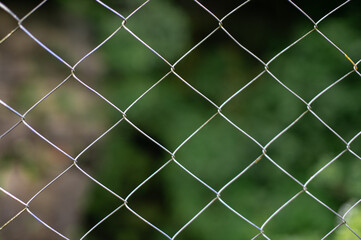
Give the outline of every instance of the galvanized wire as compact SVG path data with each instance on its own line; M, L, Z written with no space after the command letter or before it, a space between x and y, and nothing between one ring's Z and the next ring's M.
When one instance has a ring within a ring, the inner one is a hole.
M32 212L30 204L41 193L71 169L76 169L102 188L118 198L122 203L103 218L83 235L80 239L84 239L96 228L100 228L104 221L121 209L126 209L157 231L169 239L174 239L208 208L217 201L224 205L226 210L233 213L259 232L252 239L262 238L269 239L265 228L272 220L278 214L287 206L301 195L308 195L313 198L315 202L337 217L341 221L321 239L325 239L339 228L344 225L353 233L356 238L361 239L356 230L350 227L345 218L361 201L360 199L346 211L344 215L341 215L317 197L317 193L309 191L307 187L319 174L336 161L344 154L348 152L361 160L360 156L352 150L351 144L361 133L357 133L350 141L346 140L312 109L312 105L324 94L334 87L352 73L356 73L361 77L358 67L361 60L354 60L317 27L320 23L346 5L351 1L345 1L318 20L313 19L293 1L289 0L289 4L304 15L306 21L310 21L314 25L306 33L287 46L267 61L260 58L235 38L222 22L253 0L246 0L220 18L207 8L207 4L194 0L194 5L200 8L216 20L219 24L214 29L173 63L169 61L144 40L133 32L131 28L127 26L127 22L131 20L133 15L145 6L153 3L149 0L144 2L128 15L124 16L100 0L96 0L100 8L104 8L121 19L121 25L92 50L86 54L73 65L64 60L26 28L23 24L27 19L45 4L48 0L44 0L21 19L1 1L0 8L8 14L17 22L17 26L13 29L1 40L0 44L7 40L17 31L22 31L41 47L58 60L58 63L66 66L69 72L67 77L22 114L4 101L0 99L0 104L18 117L18 121L0 136L0 140L20 125L24 125L52 147L71 160L73 162L25 203L12 193L1 187L1 191L22 205L22 209L0 228L1 231L11 222L26 212L46 227L64 239L73 239L72 236L66 236ZM124 111L114 104L98 91L88 85L76 74L77 66L100 48L117 34L122 29L152 52L155 56L168 65L169 71L141 95L135 96L135 100ZM78 155L73 156L44 136L34 127L26 121L26 116L35 109L51 95L67 82L72 77L101 101L103 101L120 113L122 117L113 125L82 150ZM167 153L169 158L163 165L145 179L126 196L122 197L111 189L100 182L78 164L78 159L96 143L115 128L122 121L135 129ZM127 118L127 112L133 108L137 108L137 102L159 85L166 78L171 75L175 76L193 91L212 105L214 109L214 114L202 124L180 144L173 151L165 147L144 130ZM221 117L236 130L251 140L259 147L260 155L250 164L219 189L214 189L210 185L188 169L177 160L176 153L217 115ZM228 38L239 46L239 50L248 54L263 65L263 69L245 85L227 98L222 104L218 105L209 97L193 86L176 70L176 66L191 53L209 40L216 32L223 32L225 37ZM174 162L181 169L200 183L207 189L211 190L215 196L206 205L174 234L169 234L134 210L129 205L135 192L141 191L142 186L161 171L167 171L165 167ZM287 126L268 142L264 146L254 137L231 120L222 110L228 103L264 75L270 76L279 85L304 104L304 111L292 121ZM317 33L350 62L350 70L320 92L310 101L306 101L275 75L269 65L308 36L313 32ZM305 182L301 182L267 154L268 147L284 134L307 114L313 116L321 123L334 135L344 143L344 149L331 159ZM286 176L300 186L299 191L285 202L260 225L254 223L232 207L221 195L224 190L231 187L234 182L261 160L268 161Z

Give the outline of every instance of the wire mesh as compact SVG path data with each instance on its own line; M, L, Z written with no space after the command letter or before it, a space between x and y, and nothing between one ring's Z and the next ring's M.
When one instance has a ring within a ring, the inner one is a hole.
M63 181L62 177L71 171L78 171L93 182L120 200L120 204L109 212L93 226L85 231L79 239L86 239L96 229L102 230L102 223L108 220L121 209L125 209L166 238L171 239L177 239L187 228L216 202L220 203L224 206L224 210L236 215L257 232L252 239L271 239L266 228L279 213L301 196L308 195L317 203L339 220L335 226L330 226L330 231L324 234L322 239L332 238L333 233L344 226L349 230L356 239L361 239L359 229L354 229L347 223L347 217L359 205L361 200L356 201L345 210L344 215L317 197L317 193L307 188L324 171L346 153L350 153L361 161L361 157L353 150L352 143L361 135L360 131L349 140L342 137L326 120L322 119L312 107L319 98L345 80L350 74L356 74L361 77L358 66L361 60L353 59L317 27L345 6L354 4L349 0L341 3L319 19L315 20L293 1L286 2L304 16L305 21L309 21L313 26L303 35L277 53L267 61L258 56L249 49L230 32L224 22L234 14L253 0L248 0L241 3L222 17L218 17L207 7L208 3L195 0L189 2L211 17L217 22L209 33L187 51L174 61L169 60L154 49L152 45L135 33L129 24L136 13L142 14L142 9L156 1L145 1L138 6L129 14L124 16L105 2L96 0L97 6L118 18L121 24L99 44L73 64L64 59L25 26L29 18L41 9L49 0L44 0L21 18L4 3L0 2L1 9L15 20L17 25L6 34L0 41L0 45L12 40L11 36L20 31L24 33L41 48L57 60L57 64L65 66L67 70L67 76L54 88L22 112L0 99L0 104L7 109L16 120L14 124L6 129L0 136L0 141L4 142L8 141L6 137L21 126L25 127L47 143L49 148L53 148L72 161L58 174L26 201L22 200L16 194L0 186L2 192L21 205L21 210L9 217L7 221L0 227L0 231L5 231L8 225L26 213L63 239L75 239L62 232L40 217L33 211L31 206L38 196L58 181ZM132 96L135 100L128 106L124 108L116 105L98 90L87 84L87 80L77 75L78 66L89 58L120 32L125 33L140 43L139 48L147 48L151 54L155 56L167 65L167 70L162 77L158 80L147 90L136 96ZM97 136L94 141L83 148L75 155L64 150L62 146L45 137L37 128L27 121L28 115L37 110L40 104L47 101L53 95L66 85L73 78L80 84L80 88L88 90L98 100L116 110L120 117L117 122ZM121 123L132 127L167 154L168 160L148 176L128 194L123 196L105 185L79 164L82 156L91 150L93 146ZM212 106L212 116L201 124L173 150L165 146L153 137L151 133L129 119L126 114L132 109L137 108L137 103L147 95L156 90L162 82L167 81L169 76L173 76L180 80L182 84L202 98ZM220 32L227 38L237 44L239 51L245 53L253 58L262 65L262 70L252 79L233 94L228 96L221 104L217 104L205 93L193 86L189 80L176 70L178 65L192 53L208 42L211 37ZM257 158L235 176L230 176L230 180L218 189L187 168L181 161L177 160L177 153L203 129L211 123L217 116L222 118L224 122L233 127L234 131L246 137L258 146L259 153ZM178 166L182 171L196 180L206 189L210 190L213 195L212 199L206 204L181 227L175 233L169 233L160 226L158 226L131 207L132 197L135 193L142 191L142 187L162 172L166 171L171 164ZM268 76L300 102L302 102L304 110L281 131L265 144L261 144L257 137L253 136L236 123L223 111L224 107L264 76ZM281 56L305 40L313 33L317 33L349 63L349 71L316 94L309 102L299 95L280 78L273 73L270 64L278 61ZM343 149L334 157L329 159L310 177L305 181L300 180L269 155L267 151L272 144L304 118L310 115L319 122L343 143ZM299 187L299 191L281 205L261 224L257 224L237 210L227 200L223 199L222 194L226 189L232 188L232 184L261 161L267 161L275 166L275 170L296 183ZM18 232L22 231L20 226ZM5 212L0 213L5 216Z

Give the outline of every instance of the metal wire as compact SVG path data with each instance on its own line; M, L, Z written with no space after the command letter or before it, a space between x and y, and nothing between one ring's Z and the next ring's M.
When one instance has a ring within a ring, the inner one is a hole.
M122 203L102 219L84 234L80 239L84 239L96 228L101 228L104 221L121 209L126 209L135 216L169 239L174 239L207 209L217 201L225 206L225 211L229 211L242 219L258 232L252 239L262 238L269 239L265 228L272 220L278 214L293 201L303 195L308 195L318 204L338 218L341 222L321 239L325 239L339 228L344 225L353 233L356 238L361 239L356 230L350 227L345 218L361 201L360 199L346 211L344 215L341 215L317 197L317 193L309 191L307 187L319 174L336 161L344 154L349 152L357 158L361 160L360 156L352 150L351 144L361 133L356 134L350 141L346 140L312 109L312 104L317 101L319 97L327 92L352 73L356 73L361 76L357 66L361 60L353 60L325 34L318 27L321 21L326 21L328 17L351 2L345 1L318 20L313 19L293 1L289 0L288 3L304 15L306 21L310 21L314 26L308 32L287 46L267 61L263 60L242 44L234 37L222 22L253 0L248 0L243 2L229 12L222 18L218 18L206 5L194 0L194 5L200 8L216 20L218 24L213 30L200 41L192 47L173 63L170 62L145 41L134 33L127 23L131 21L134 14L145 6L153 3L147 0L127 16L124 16L100 0L96 0L100 8L104 8L121 19L121 25L92 50L86 54L73 65L64 60L26 28L23 24L27 19L45 4L48 0L44 0L27 14L23 18L19 18L6 4L0 2L0 8L16 20L18 25L7 34L0 42L1 44L18 31L22 31L47 52L68 68L69 75L52 90L46 94L37 102L21 114L0 98L0 104L18 117L18 122L0 136L0 141L8 134L21 125L25 126L52 147L71 160L72 163L26 202L22 201L12 193L1 187L0 190L14 200L24 207L0 228L0 230L5 229L8 224L27 212L35 219L49 229L64 239L74 239L66 235L41 219L31 211L30 203L41 193L71 169L79 171L102 188L118 198ZM122 28L131 36L147 48L157 57L169 66L169 71L157 82L139 96L135 96L136 100L123 111L95 89L89 86L76 75L77 66L116 35ZM82 150L77 156L72 156L43 135L34 127L26 121L26 116L34 110L51 95L67 82L72 77L86 89L120 113L122 117L113 125ZM84 169L78 165L78 159L98 141L111 131L121 122L125 123L135 129L166 152L169 156L169 160L137 186L124 198L119 195L96 179ZM159 85L168 75L173 75L180 80L193 91L212 105L214 109L214 114L200 126L172 151L154 139L145 131L127 118L126 113L131 109L137 107L137 102ZM260 155L250 164L218 190L213 188L199 177L188 169L177 160L176 153L216 116L220 116L228 124L259 146ZM227 98L222 104L218 105L209 97L193 86L176 70L176 66L192 52L209 40L216 32L223 32L225 37L236 43L239 47L239 51L247 53L263 65L264 69L245 85ZM183 171L199 182L207 189L211 190L215 196L206 205L174 234L170 235L130 207L129 203L134 193L141 190L142 186L162 171L167 171L167 166L174 163ZM304 111L265 145L261 144L258 140L231 120L222 110L228 103L264 75L268 75L280 86L290 93L304 104ZM307 101L297 94L272 72L271 63L276 61L283 54L314 32L319 34L323 38L334 48L338 50L350 63L350 71L317 94L311 101ZM306 115L312 115L334 135L344 143L344 148L337 156L330 160L315 173L304 183L296 178L267 154L268 147L284 134ZM286 176L300 186L300 191L285 202L259 226L234 209L221 195L224 190L231 187L234 182L261 160L272 164Z

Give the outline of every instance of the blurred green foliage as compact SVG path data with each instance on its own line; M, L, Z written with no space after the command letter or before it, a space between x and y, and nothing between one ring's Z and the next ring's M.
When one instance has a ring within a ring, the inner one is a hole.
M175 150L182 142L217 112L216 108L196 93L177 77L167 76L127 112L127 117L143 131L171 151ZM262 154L261 148L224 119L218 115L180 148L175 155L177 161L212 188L218 191ZM171 236L217 196L172 161L130 197L129 204L135 211ZM220 30L217 38L205 42L177 65L175 71L189 83L217 104L221 104L261 72L262 65L251 60L249 55ZM101 152L97 154L95 178L124 198L137 186L171 158L169 154L126 123L123 122L101 141ZM222 109L222 113L238 126L264 145L289 125L308 108L305 104L282 86L272 77L265 73L226 104ZM167 73L170 67L122 28L111 40L99 49L105 62L105 74L102 84L102 91L114 104L124 110L143 93ZM307 103L318 94L352 69L352 64L335 48L318 33L314 31L270 63L269 68L274 75ZM309 112L267 148L267 154L278 164L303 184L313 175L346 148L345 144L313 115ZM278 209L303 188L263 157L257 164L253 166L222 192L221 198L230 206L259 227ZM127 20L126 26L172 64L200 40L195 37L199 35L192 26L198 19L187 13L188 5L166 0L160 1L151 1ZM334 214L304 192L270 221L265 228L266 234L273 239L320 239L336 225L337 220ZM361 117L360 77L352 73L317 98L311 105L313 111L347 141L357 134ZM345 153L320 173L308 186L308 191L337 212L350 199L361 198L360 177L361 162L350 153ZM250 239L259 231L216 201L182 232L176 239ZM162 235L130 213L123 207L92 232L87 239L166 239ZM356 60L361 54L359 30L351 14L347 17L326 18L318 28ZM86 214L84 229L92 227L121 203L105 190L96 187L88 198L88 203L84 210ZM68 1L66 8L93 20L93 29L97 43L121 25L122 19L115 20L110 12L100 12L98 7L79 7L72 1ZM295 25L287 26L286 38L272 36L274 48L262 50L262 56L273 56L311 29L313 25L305 18L290 21ZM113 2L109 4L122 14L128 14L138 6L133 1ZM329 238L339 240L353 239L345 227ZM356 209L351 217L358 227L360 212ZM116 121L120 118L119 113L107 117ZM361 150L356 143L351 145L357 151ZM235 36L246 29L230 33ZM271 13L263 18L271 19Z
M352 210L346 215L345 219L347 222L348 226L352 228L353 229L361 229L361 214L360 207L361 206L357 205L352 208ZM337 233L336 232L335 240L351 240L355 238L355 236L347 227L343 225ZM353 206L350 204L346 204L342 207L346 211Z

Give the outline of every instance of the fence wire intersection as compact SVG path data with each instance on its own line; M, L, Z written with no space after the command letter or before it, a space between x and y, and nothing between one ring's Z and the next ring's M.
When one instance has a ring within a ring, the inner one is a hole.
M312 105L317 99L351 74L356 73L361 77L358 67L361 60L354 61L339 47L320 30L318 25L339 9L351 2L350 0L344 2L317 21L313 19L302 9L290 0L289 4L303 14L306 20L311 22L313 26L309 31L287 46L268 61L264 61L238 41L227 29L223 21L253 0L245 1L220 18L199 1L193 0L194 4L215 19L219 23L212 31L186 52L172 64L165 58L138 36L127 26L127 22L132 20L132 16L146 5L153 4L151 0L146 1L125 17L120 13L100 0L96 0L100 7L107 9L110 13L120 18L121 23L114 31L92 50L86 54L73 65L64 60L29 31L23 24L30 16L45 4L49 0L44 0L22 18L20 18L10 9L4 3L0 2L0 8L17 21L18 25L1 40L0 44L7 40L17 31L22 31L41 47L69 69L69 75L56 86L22 114L2 100L0 98L0 104L18 117L18 121L0 136L0 141L13 130L22 124L58 151L70 159L72 163L26 202L1 187L1 191L16 201L23 205L23 209L1 227L0 230L4 229L8 224L25 212L29 213L33 218L64 239L70 239L41 219L31 211L30 204L36 197L71 169L75 168L92 181L119 199L123 203L109 213L83 235L80 239L86 238L91 232L119 210L125 208L141 220L169 239L174 239L216 201L220 202L224 207L260 232L251 239L263 238L270 239L264 229L271 220L288 205L302 194L307 194L319 204L336 216L340 220L339 224L326 233L322 239L326 239L341 226L346 226L357 238L361 239L357 232L349 226L345 218L361 201L359 200L341 215L318 198L316 193L312 193L306 188L317 176L348 151L361 161L361 157L352 150L351 143L360 136L361 132L357 133L351 140L347 141L339 134L312 109ZM122 110L76 75L76 67L116 35L120 31L125 31L170 67L169 71L142 94L135 99L126 109ZM75 156L70 155L43 135L26 121L26 116L61 87L73 78L93 94L120 113L122 117L107 130L98 137ZM126 196L121 196L103 184L79 166L78 162L81 156L96 143L122 122L125 122L158 146L169 155L169 159L158 169L145 179ZM136 108L137 102L154 89L170 75L174 76L214 107L214 114L190 135L173 151L168 149L127 118L127 113L131 108ZM246 167L218 190L213 188L179 162L176 157L176 153L191 139L217 116L220 116L237 131L247 137L259 147L261 154ZM247 83L226 99L222 104L218 105L203 93L196 88L176 71L176 66L192 52L207 41L215 32L223 32L225 37L230 39L239 46L240 51L247 53L264 66L263 70ZM165 232L131 208L128 203L131 202L133 194L141 189L147 182L170 164L174 164L201 184L207 189L214 193L214 198L210 201L192 217L173 235ZM263 145L234 122L222 112L222 108L264 75L269 75L276 82L304 104L305 110L285 128L270 140L267 144ZM273 62L280 56L306 38L313 32L317 33L342 54L350 63L350 70L316 95L311 101L307 102L278 78L269 66ZM333 134L345 144L345 148L325 165L316 172L304 183L300 181L286 170L267 154L267 150L270 145L302 119L306 114L314 116L321 123ZM237 211L222 198L222 192L229 187L247 171L255 166L259 161L268 161L289 178L300 186L299 191L276 210L261 226L257 225Z

